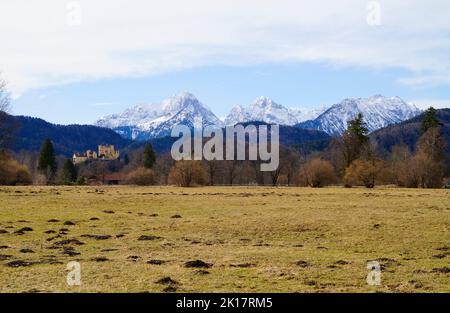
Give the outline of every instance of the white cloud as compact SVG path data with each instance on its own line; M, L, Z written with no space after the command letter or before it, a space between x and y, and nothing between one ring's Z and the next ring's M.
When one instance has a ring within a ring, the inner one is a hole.
M367 0L315 1L283 0L231 0L225 1L197 0L135 1L119 0L81 0L81 25L69 27L66 22L69 13L66 6L69 1L53 0L16 0L0 2L0 32L2 36L0 54L0 66L9 82L11 90L16 94L32 88L77 81L120 76L137 76L205 65L243 65L264 62L318 61L340 66L394 67L412 70L414 77L403 77L398 80L403 83L429 83L424 77L450 77L450 17L450 2L446 0L427 1L423 0L381 0L382 25L375 27L367 25ZM434 83L450 83L445 79L433 79Z
M416 99L418 100L413 100L409 102L415 105L421 109L428 109L429 107L433 107L437 109L448 108L450 108L450 99Z
M415 86L420 85L434 86L443 85L450 85L450 75L448 72L447 74L443 73L442 74L424 75L419 75L411 77L397 79L399 80L397 81L405 85Z

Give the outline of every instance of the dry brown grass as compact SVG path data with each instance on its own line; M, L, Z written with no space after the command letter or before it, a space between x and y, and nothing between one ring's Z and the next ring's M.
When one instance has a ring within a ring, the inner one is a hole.
M166 276L176 281L176 290L186 292L298 292L450 292L449 264L450 244L450 193L444 190L378 189L339 189L220 187L187 189L170 187L0 187L0 229L7 232L0 235L0 251L0 291L5 292L38 291L87 292L161 292L167 285L155 283ZM82 285L77 287L66 286L66 264L70 261L79 261L82 269ZM381 286L367 286L367 261L379 259L383 267ZM63 247L51 249L55 243L65 239L77 239L85 245L66 244L81 254L73 256L63 254ZM209 268L185 268L185 262L199 259L213 265ZM16 260L36 262L26 267L11 268L6 264ZM111 235L109 239L99 240L82 235ZM21 235L13 232L27 226L33 229ZM151 240L138 240L141 235L161 237ZM162 260L162 264L146 264L150 260ZM60 232L60 228L66 228L58 238L48 241ZM20 249L31 249L35 253L22 253ZM64 221L71 221L76 225L64 225ZM108 258L103 263L94 258ZM51 229L57 234L46 234ZM56 222L47 222L52 219L60 220Z

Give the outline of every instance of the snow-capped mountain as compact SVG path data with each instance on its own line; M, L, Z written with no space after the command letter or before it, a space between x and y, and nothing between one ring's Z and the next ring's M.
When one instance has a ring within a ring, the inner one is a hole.
M324 111L313 110L309 111L305 110L288 108L275 102L271 99L266 97L258 97L254 103L246 107L240 105L234 106L224 121L225 125L232 125L243 122L258 121L274 124L287 125L294 125L303 121L317 117L317 116Z
M193 95L186 92L155 104L143 104L132 107L119 114L109 115L97 121L96 125L113 129L124 137L129 139L144 140L160 137L169 136L173 127L179 123L193 128L195 121L201 120L204 126L212 126L221 127L245 122L258 121L272 124L289 125L295 125L301 128L320 130L334 136L342 134L346 129L347 121L355 117L357 113L362 112L370 132L392 124L398 123L411 118L421 113L419 109L413 105L405 102L399 97L386 97L379 95L367 98L348 98L326 109L306 110L287 108L266 97L260 97L252 104L246 107L238 105L233 108L223 122Z
M321 130L333 136L341 135L345 130L347 126L347 121L354 118L358 113L362 113L367 124L369 130L372 131L382 128L388 125L398 123L411 118L421 113L421 110L411 104L406 103L400 97L387 97L380 95L376 95L368 98L348 98L334 105L314 119L300 123L296 126L303 128Z
M110 128L114 130L126 138L141 140L146 140L150 138L169 136L173 127L178 124L181 124L193 127L195 121L201 120L204 126L215 126L219 127L223 126L221 121L203 104L192 94L186 92L168 99L156 104L143 104L132 107L119 114L110 115L98 120L95 125Z

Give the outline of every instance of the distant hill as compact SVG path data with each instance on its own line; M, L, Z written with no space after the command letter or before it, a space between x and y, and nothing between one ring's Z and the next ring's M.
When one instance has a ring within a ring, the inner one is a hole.
M322 151L327 147L332 138L332 137L322 131L302 129L292 126L288 126L280 125L280 145L287 147L291 147L299 150L312 152L313 151ZM173 144L178 138L166 137L161 138L154 138L147 141L151 143L154 149L158 154L169 153ZM145 142L135 141L130 147L130 149L136 149L145 145ZM267 125L267 123L261 122L248 122L244 123L239 123L245 127L249 125L249 124L257 126L262 125ZM224 139L225 141L225 134Z
M280 126L280 144L289 147L295 146L300 147L303 145L309 145L314 142L330 143L332 137L323 131L307 129L303 129L292 126Z
M407 145L412 151L421 135L421 122L423 118L423 114L422 114L413 118L398 124L391 125L373 132L370 136L372 140L378 143L379 147L388 152L390 152L393 146L403 143ZM437 117L442 124L443 122L443 131L447 141L447 150L450 154L450 109L441 109L437 111Z
M39 151L43 140L47 138L51 139L54 144L55 148L57 154L69 157L75 152L82 152L88 149L95 150L99 144L111 144L116 146L121 152L141 148L147 142L139 141L135 141L124 138L113 130L101 127L88 125L58 125L50 123L38 118L9 115L10 122L17 125L14 142L12 148L15 151L25 150L28 151ZM289 147L294 146L297 148L303 145L311 146L311 143L320 142L320 146L313 144L314 147L326 147L328 141L332 139L329 135L322 131L302 129L291 126L280 126L280 144ZM155 138L148 141L152 144L156 153L161 154L169 152L173 143L177 140L177 138L165 137ZM263 122L253 122L252 125L259 125L264 124ZM245 126L250 123L244 123Z
M142 147L146 142L138 142L126 139L111 129L88 125L57 125L38 118L9 115L9 122L17 125L14 142L12 147L14 151L24 150L29 151L39 151L43 140L48 137L54 142L56 153L70 157L75 152L82 152L88 149L97 149L98 144L113 144L122 151L136 149ZM423 114L409 120L382 128L371 133L371 140L376 141L384 151L390 152L393 146L403 142L413 150L421 134L420 130ZM320 151L325 149L331 140L330 136L322 131L306 129L290 126L280 126L280 145L291 147L305 152ZM163 137L149 140L157 154L170 152L171 147L176 138ZM450 109L439 109L436 116L444 125L443 130L448 142L448 150L450 154ZM254 125L265 124L261 122L253 122ZM244 122L244 126L250 124Z
M60 155L71 156L75 152L82 152L88 149L92 149L97 150L98 144L113 144L121 150L130 145L132 141L124 138L112 130L105 128L87 125L58 125L50 123L38 118L19 116L10 116L8 120L17 126L12 147L12 150L17 151L23 150L32 151L39 151L43 140L47 138L51 139L54 144L56 153Z
M284 125L279 125L279 136L280 144L284 146L289 147L303 144L313 142L326 140L331 140L331 136L326 133L322 131L306 129L302 129L297 127ZM245 127L249 125L253 125L257 126L264 125L269 125L268 123L256 121L251 122L239 123Z

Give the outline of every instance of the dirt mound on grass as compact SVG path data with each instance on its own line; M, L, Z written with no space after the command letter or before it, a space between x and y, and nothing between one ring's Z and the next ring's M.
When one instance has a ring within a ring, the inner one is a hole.
M21 267L25 267L30 266L34 264L36 264L36 262L25 261L21 260L14 260L16 261L12 261L5 264L6 266L16 268Z
M137 239L140 241L147 241L161 239L161 237L152 235L142 235Z
M162 278L158 280L155 282L156 284L171 285L176 285L179 283L171 278L172 277L167 276L167 277Z
M204 262L205 261L199 260L192 260L194 261L189 261L184 264L185 267L188 268L209 268L213 266L213 264Z
M81 237L89 238L91 239L102 240L106 240L111 238L111 235L99 235L87 234L83 234L85 235L81 235Z

